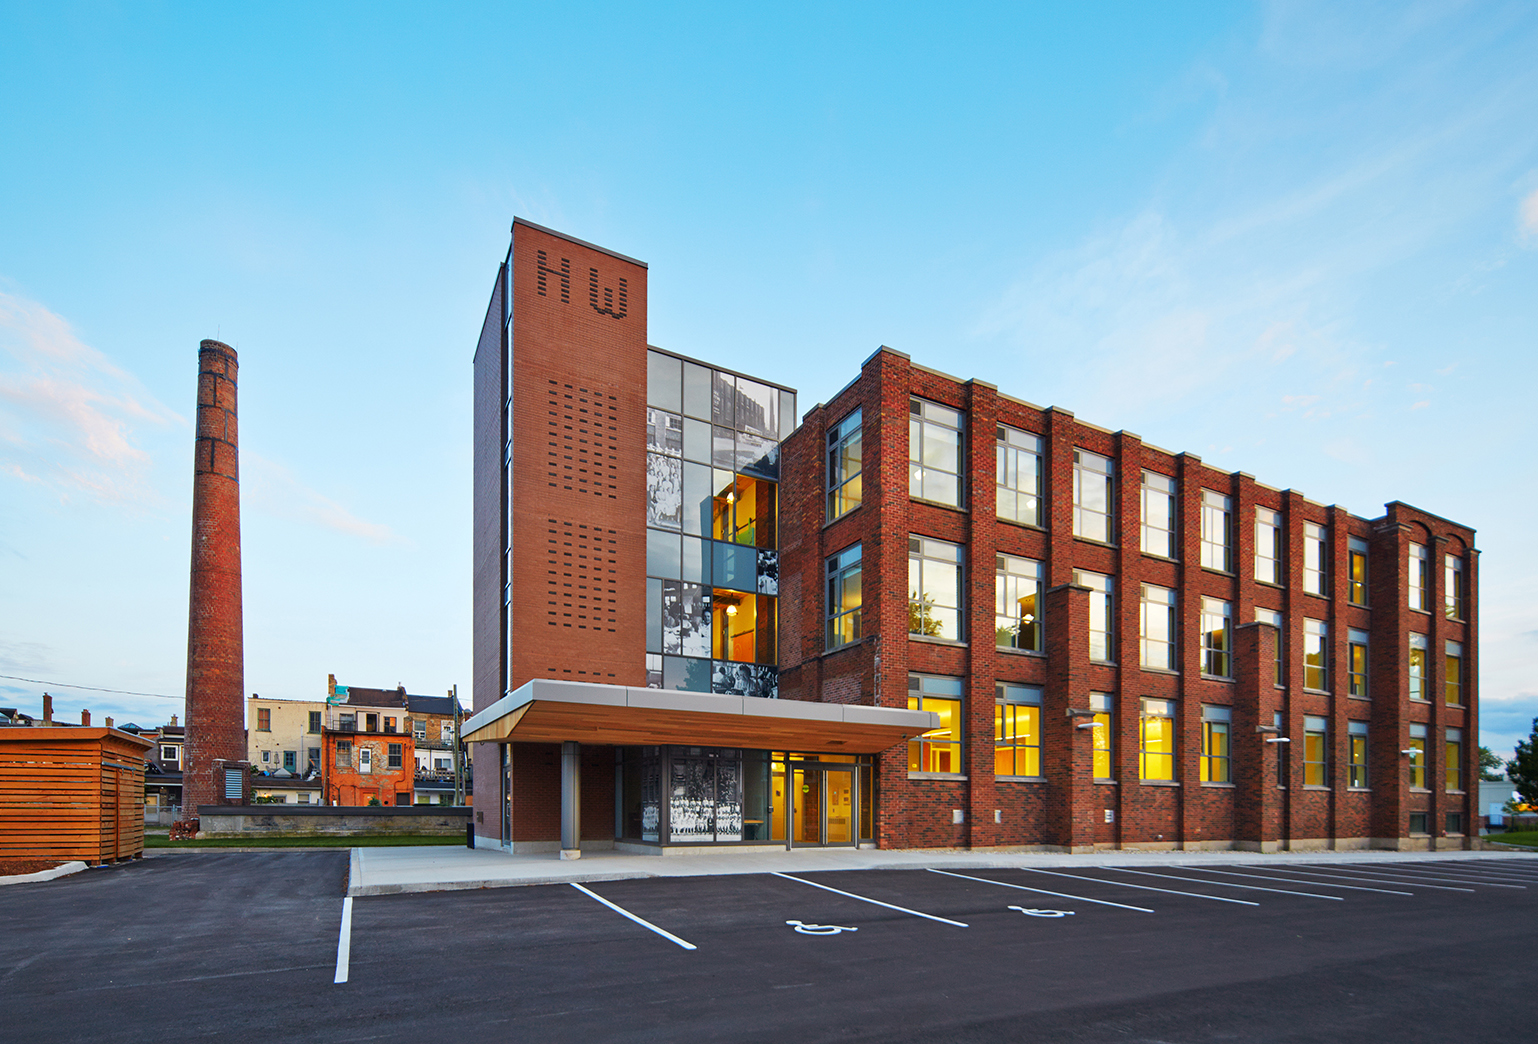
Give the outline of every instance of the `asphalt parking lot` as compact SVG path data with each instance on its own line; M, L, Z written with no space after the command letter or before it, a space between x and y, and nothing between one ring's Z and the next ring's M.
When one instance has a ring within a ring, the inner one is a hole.
M1276 866L1268 862L1207 868L843 872L629 880L592 884L344 898L347 852L183 853L3 890L0 904L0 1040L12 1041L264 1039L328 1041L866 1040L877 1041L1434 1041L1526 1038L1538 928L1538 864L1522 860Z

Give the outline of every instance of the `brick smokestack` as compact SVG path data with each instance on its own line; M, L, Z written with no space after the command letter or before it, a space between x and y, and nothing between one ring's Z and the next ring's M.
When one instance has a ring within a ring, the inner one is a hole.
M183 819L196 819L198 805L221 803L222 789L215 761L245 761L242 597L237 416L237 353L230 347L213 339L200 344L196 441L195 445L183 807Z

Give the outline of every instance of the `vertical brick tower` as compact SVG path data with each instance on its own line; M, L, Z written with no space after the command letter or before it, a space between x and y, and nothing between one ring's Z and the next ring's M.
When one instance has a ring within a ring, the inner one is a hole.
M237 413L237 353L230 347L213 339L200 344L196 440L195 444L189 626L186 696L186 745L183 819L196 819L198 805L221 803L225 796L223 765L244 766L246 746L243 723L243 639Z

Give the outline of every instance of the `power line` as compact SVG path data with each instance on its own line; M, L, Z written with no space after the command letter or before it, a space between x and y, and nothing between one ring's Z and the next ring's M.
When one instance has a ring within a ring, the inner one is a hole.
M182 701L185 697L161 694L70 684L0 674L0 678L65 689L84 690L168 699Z

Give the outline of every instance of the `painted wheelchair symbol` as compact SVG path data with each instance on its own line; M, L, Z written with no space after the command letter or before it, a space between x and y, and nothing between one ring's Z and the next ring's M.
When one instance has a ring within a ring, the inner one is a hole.
M859 928L842 926L809 924L796 920L787 920L786 924L794 927L795 932L802 934L827 936L839 934L845 932L856 932Z
M1053 918L1058 918L1074 915L1074 911L1065 911L1044 909L1026 908L1011 905L1007 909L1016 910L1027 916Z

